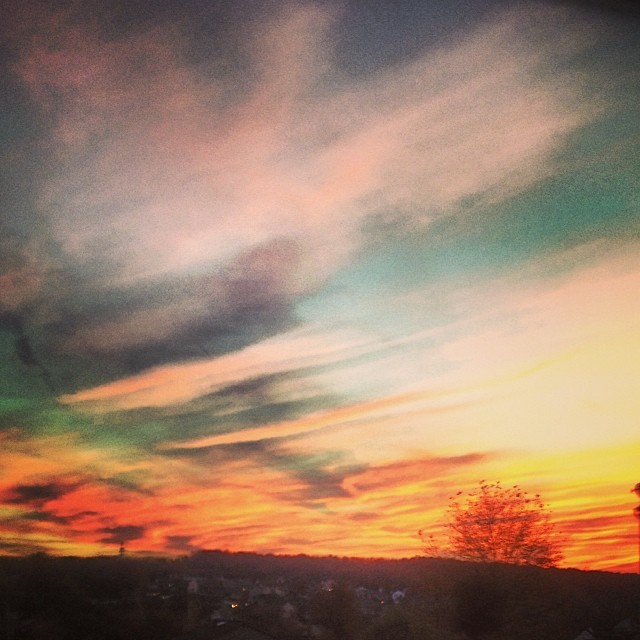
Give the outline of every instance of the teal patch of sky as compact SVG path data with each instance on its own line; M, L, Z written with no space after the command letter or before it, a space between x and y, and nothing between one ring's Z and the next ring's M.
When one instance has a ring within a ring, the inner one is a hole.
M19 360L15 351L15 337L10 331L0 330L0 430L9 429L17 429L30 434L54 434L71 431L84 431L88 425L88 421L59 406L53 397L43 377L42 368L37 365L26 365Z
M51 399L13 398L0 398L0 430L9 429L20 431L31 436L40 435L52 435L73 434L85 439L93 433L95 425L91 418L74 412L66 407L59 405Z
M174 407L138 409L110 413L103 418L96 417L96 430L90 436L92 440L98 443L122 442L131 446L144 448L168 442L179 442L191 439L238 432L266 424L296 419L313 412L338 404L335 398L324 394L298 400L272 400L258 406L243 407L238 406L234 409L222 411L214 404L209 406L205 399L198 399L179 408Z
M153 415L148 412L135 410L121 413L114 412L105 415L87 416L87 418L93 420L94 428L87 434L87 438L93 445L110 447L115 446L122 446L132 449L145 449L153 445L171 438L175 431L174 425L164 420L161 414Z
M81 390L91 388L131 374L131 367L109 358L103 357L90 357L76 356L60 353L53 355L48 354L41 356L41 361L48 371L51 383L57 395L71 394ZM45 342L48 334L44 334L40 341Z
M227 395L224 390L210 397L200 398L178 406L122 410L93 414L80 407L62 404L41 394L31 398L22 386L17 385L11 395L5 387L0 395L0 430L10 428L20 428L31 434L55 434L71 432L77 435L84 441L96 446L123 447L130 449L144 448L168 441L180 441L206 436L239 431L272 422L295 419L314 411L341 404L340 399L325 393L295 400L265 396L257 405L249 398L244 400L235 392L230 395L230 402L224 401ZM1 380L23 379L5 371Z
M34 433L50 435L57 434L72 433L80 435L81 437L90 435L95 426L91 417L77 413L65 406L57 404L53 401L42 403L39 411L33 413L28 422Z
M11 144L19 141L34 140L41 134L35 114L30 108L30 98L24 85L19 82L13 67L15 60L4 51L0 50L0 114L0 144L5 145Z
M36 399L45 397L51 394L42 375L42 368L36 365L27 365L18 358L16 347L17 336L14 331L0 327L0 397L5 398L15 397Z
M395 327L407 321L401 310L392 308L386 301L401 292L434 285L456 287L511 273L524 263L601 238L630 237L638 232L638 193L640 181L640 164L635 157L608 158L605 165L599 159L621 140L637 135L640 124L623 111L580 131L564 153L577 168L560 172L499 206L483 210L472 207L473 211L437 219L420 234L389 234L384 225L365 228L370 240L354 261L339 273L325 290L300 305L299 311L302 317L329 325L366 319L367 326L373 329L393 332ZM426 325L440 325L448 319L442 312L423 319Z
M14 342L15 338L11 332L0 329L0 429L18 429L31 435L49 435L71 433L78 435L81 439L110 445L119 444L131 444L132 436L135 432L129 425L126 433L107 427L101 417L86 414L72 407L60 403L54 398L42 378L41 367L34 365L25 365L16 356ZM57 389L61 388L65 377L64 370L66 365L76 370L78 363L61 363L56 360L55 367L47 367L51 382Z

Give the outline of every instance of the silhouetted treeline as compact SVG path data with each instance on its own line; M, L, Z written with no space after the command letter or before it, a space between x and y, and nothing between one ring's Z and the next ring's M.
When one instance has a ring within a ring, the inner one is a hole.
M640 580L636 575L465 563L438 559L381 560L268 556L244 553L204 552L177 559L120 557L56 558L40 554L24 558L0 557L0 640L169 640L242 638L296 640L460 640L482 638L489 640L572 640L587 628L599 640L636 640L640 595Z

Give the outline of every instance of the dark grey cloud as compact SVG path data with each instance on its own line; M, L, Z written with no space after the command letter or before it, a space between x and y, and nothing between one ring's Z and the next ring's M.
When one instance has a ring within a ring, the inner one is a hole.
M76 270L61 264L55 275L55 282L45 273L39 282L37 296L0 317L0 325L6 326L15 336L15 352L22 363L39 371L43 381L50 390L68 391L87 384L87 375L97 377L93 384L160 364L219 355L236 350L296 326L295 304L301 292L290 284L295 279L300 257L296 244L285 240L277 240L245 252L226 265L211 266L211 273L177 277L172 275L139 284L109 287L104 284L106 268L103 264L95 275L86 267ZM99 370L93 363L100 362Z
M331 450L315 454L293 454L281 448L277 442L264 443L261 455L261 461L265 464L284 472L297 479L303 485L287 498L303 506L315 508L324 508L323 500L330 498L346 498L350 496L350 492L345 488L345 480L354 475L363 472L368 468L368 464L356 464L348 462L348 452L341 450Z
M344 485L345 480L355 474L364 472L369 466L365 464L349 464L344 461L349 456L346 452L338 450L329 451L318 454L293 454L281 448L276 441L264 441L256 443L251 443L252 447L250 450L245 449L245 454L252 456L257 464L277 469L286 473L300 482L301 486L293 494L286 497L301 505L313 508L324 508L323 500L330 498L345 498L351 495ZM238 451L238 445L233 445L231 450Z
M68 485L55 482L49 482L40 484L20 484L13 487L10 491L10 497L5 501L10 504L29 504L40 505L52 500L58 499L73 489Z
M3 528L4 532L9 532L16 535L20 535L24 536L33 533L41 533L41 523L48 523L57 524L63 527L67 527L71 522L65 518L59 518L53 514L45 511L28 511L26 512L14 514L4 519L3 524Z
M23 539L17 538L9 539L0 540L0 552L4 555L26 556L31 554L46 553L48 549L45 546L30 542Z
M307 508L316 509L324 509L323 501L329 498L346 497L350 495L345 486L345 480L355 474L361 473L367 469L369 465L348 463L349 452L337 450L328 451L320 454L295 454L282 447L277 439L270 439L190 449L179 449L163 451L168 456L186 458L203 468L214 470L218 467L223 468L226 462L242 460L246 461L248 473L251 468L271 468L285 473L298 481L296 490L283 497ZM206 482L211 482L211 476L206 474Z
M345 498L350 497L350 493L344 486L344 480L355 472L364 470L366 465L329 468L312 460L302 460L299 455L296 460L285 461L283 467L296 478L304 482L305 486L297 492L296 498L303 502L309 502L331 498Z
M20 401L15 401L12 405L9 401L0 413L0 431L15 430L19 430L23 433L30 433L36 430L42 421L44 411L53 407L52 402L42 401L39 398L34 400L21 397ZM6 397L11 398L18 391L22 391L28 398L28 394L24 392L27 385L24 379L14 381L9 380L5 383ZM8 364L13 363L7 358ZM11 385L12 381L14 385L12 390ZM40 392L39 385L37 385Z
M143 479L139 473L132 472L130 473L117 474L109 477L96 478L95 481L125 491L149 496L153 495L153 492L143 486Z
M3 319L0 321L14 335L14 345L15 353L20 362L28 367L36 369L43 383L47 390L53 394L57 393L48 369L39 358L36 354L30 338L25 329L23 320L19 315L13 314L5 314Z
M609 14L617 14L629 18L640 19L640 6L636 0L555 0L556 4L564 5L581 9L588 9Z
M296 383L299 375L304 375L305 371L295 371L255 377L217 390L188 402L170 407L135 409L110 413L110 427L108 432L96 430L91 437L102 438L121 437L131 444L150 446L226 433L238 432L268 423L296 419L318 409L341 405L345 400L330 394L320 394L291 398L291 390L295 397ZM178 449L160 448L157 453L172 457L209 458L216 456L226 459L231 448L227 447L205 447L196 449ZM250 443L240 446L252 447ZM215 449L217 454L209 450Z
M33 511L19 515L22 519L39 522L49 522L67 526L80 516L58 516L53 513L46 511Z
M61 516L51 511L44 509L38 508L33 510L17 512L6 517L3 522L3 528L5 533L9 532L16 535L24 535L33 533L42 534L42 529L41 524L53 524L64 528L67 533L72 533L74 523L88 516L95 516L100 514L94 511L82 511L66 516ZM31 504L30 506L39 506Z
M119 544L143 538L145 533L145 527L134 525L120 525L122 526L110 527L106 527L99 530L100 533L109 534L100 540L102 543L109 544Z

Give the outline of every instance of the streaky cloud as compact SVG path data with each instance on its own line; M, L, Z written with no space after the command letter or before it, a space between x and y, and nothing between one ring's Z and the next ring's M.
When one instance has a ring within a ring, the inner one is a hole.
M167 27L108 36L97 23L66 13L34 16L31 37L12 68L49 121L50 172L37 184L39 213L54 250L23 268L34 270L30 311L17 301L28 333L44 333L48 357L100 357L122 371L135 371L157 364L201 357L201 351L230 352L296 325L295 303L337 272L361 245L360 225L372 215L400 209L422 233L437 216L452 215L470 198L500 201L550 175L565 139L597 116L598 108L578 78L557 68L556 56L581 50L590 36L561 11L518 9L437 50L427 50L394 69L379 69L365 77L346 80L328 54L335 17L327 8L309 5L282 12L247 36L244 46L252 65L245 91L233 105L223 99L228 85L238 79L203 73L180 56L181 33ZM555 36L549 15L563 27L561 42Z

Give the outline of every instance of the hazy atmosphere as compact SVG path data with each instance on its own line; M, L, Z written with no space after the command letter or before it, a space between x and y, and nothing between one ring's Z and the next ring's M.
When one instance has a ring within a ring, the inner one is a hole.
M640 448L640 16L624 3L409 1L274 2L206 0L109 2L14 2L0 11L2 37L0 267L0 554L115 555L123 542L128 552L182 554L206 548L271 553L401 558L423 553L417 530L437 533L450 496L488 479L542 494L565 541L563 566L624 571L637 569L637 525L633 517Z

